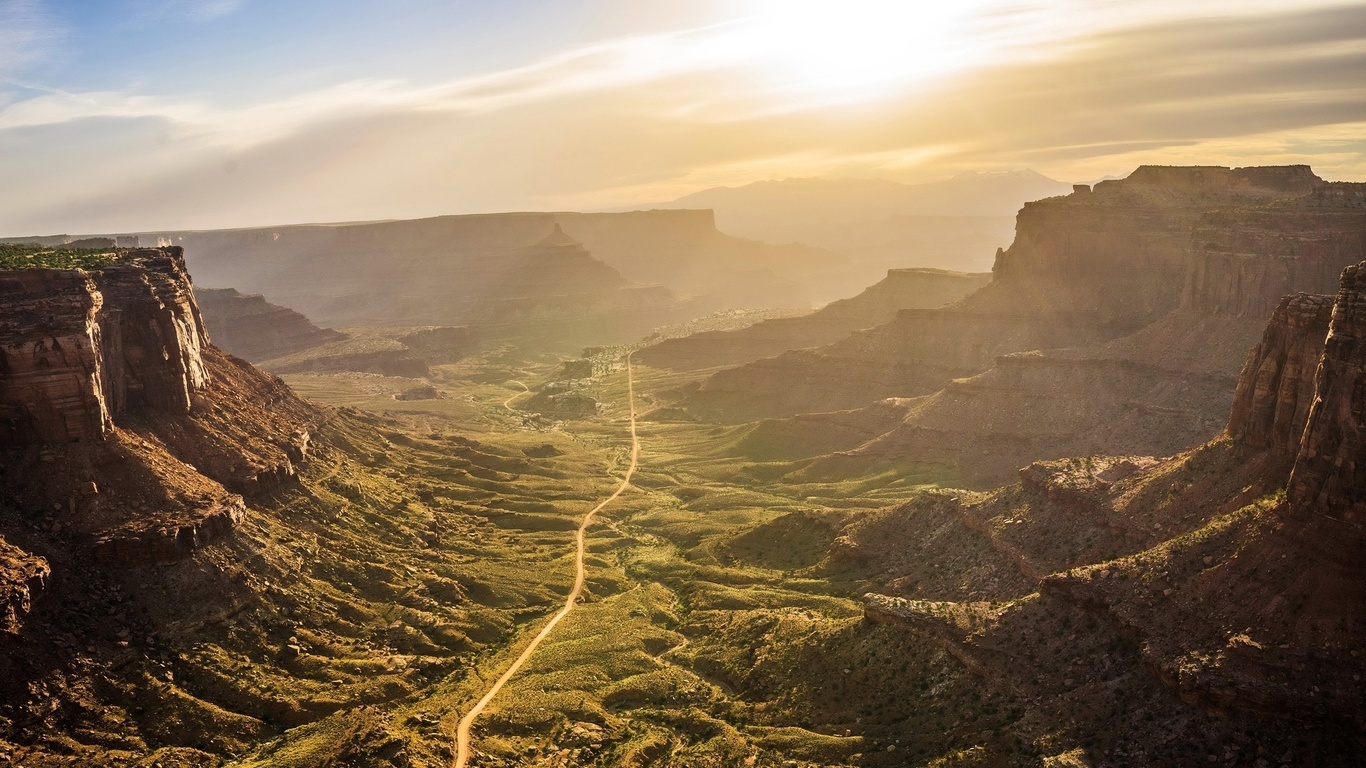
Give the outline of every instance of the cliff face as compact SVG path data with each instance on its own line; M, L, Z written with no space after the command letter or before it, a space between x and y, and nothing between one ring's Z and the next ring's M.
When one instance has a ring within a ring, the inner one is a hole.
M315 325L305 316L290 309L268 302L263 295L245 295L234 289L196 289L199 305L215 345L254 363L287 355L345 338L345 334Z
M1271 312L1286 295L1298 292L1328 292L1344 266L1366 258L1366 210L1317 210L1317 200L1302 200L1292 209L1249 211L1215 211L1202 216L1191 233L1196 249L1192 256L1182 297L1182 306L1200 312L1264 317Z
M1366 425L1366 263L1350 266L1343 272L1314 388L1314 396L1288 488L1291 510L1301 514L1314 513L1355 526L1358 532L1366 519L1366 463L1363 459L1363 429Z
M127 262L95 271L34 269L0 273L0 301L8 308L0 324L0 447L106 439L117 416L132 409L148 408L171 413L188 413L192 394L205 388L210 380L200 353L208 340L193 296L180 249L134 251Z
M9 309L0 328L0 414L0 447L103 438L113 426L105 394L99 313L104 301L89 275L81 271L27 270L0 274L0 298Z
M1198 444L1217 433L1227 420L1240 368L1282 295L1299 291L1330 293L1341 268L1366 257L1366 185L1324 183L1303 165L1277 168L1140 168L1128 178L1080 188L1071 195L1027 204L1019 215L1016 242L998 256L993 283L950 307L901 314L890 323L799 356L791 354L716 373L686 404L698 415L723 420L789 416L802 411L854 408L881 397L933 396L909 412L904 426L856 452L870 459L918 462L955 456L971 486L995 487L1028 461L1091 452L1168 454Z
M1333 296L1295 294L1284 298L1271 317L1260 343L1250 353L1238 381L1227 430L1237 442L1261 449L1269 449L1281 457L1292 458L1296 455L1314 396L1315 378L1333 310Z
M237 526L245 510L241 496L277 487L305 456L312 411L278 383L210 347L180 247L113 254L108 265L88 270L24 269L0 273L0 469L7 496L0 502L61 514L56 526L81 537L95 556L129 562L162 561L183 556Z
M853 524L839 537L845 551L870 562L887 594L867 596L866 617L935 639L973 672L1021 693L1055 718L1085 722L1089 705L1082 703L1107 680L1141 671L1175 693L1144 713L1163 733L1199 710L1253 726L1257 741L1279 731L1297 741L1295 757L1307 764L1351 764L1359 754L1366 694L1361 640L1366 620L1366 541L1361 525L1366 476L1357 469L1364 412L1361 381L1366 361L1366 263L1346 268L1337 296L1291 295L1280 303L1243 369L1225 436L1168 458L1092 456L1029 464L1016 484L985 494L928 493L903 507ZM1112 631L1137 641L1121 659L1109 648L1088 658L1073 648ZM1069 635L1064 653L1030 650L1035 638L1075 627L1079 613L1088 629ZM923 532L901 539L900 548L885 545L888 531ZM1012 601L1003 611L984 601Z

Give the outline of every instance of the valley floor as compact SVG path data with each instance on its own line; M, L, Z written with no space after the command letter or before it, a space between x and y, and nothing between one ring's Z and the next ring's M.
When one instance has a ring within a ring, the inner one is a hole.
M733 448L745 429L671 420L669 406L689 377L637 365L629 374L622 349L602 353L618 362L572 388L600 403L596 417L558 420L519 410L557 371L559 361L490 357L444 366L432 377L440 399L395 400L412 382L383 376L295 374L285 378L302 395L340 409L297 488L269 498L230 541L204 550L212 565L247 584L228 611L206 615L166 587L195 584L196 565L132 572L110 589L169 614L146 619L159 633L135 628L118 661L91 672L92 690L61 693L61 736L27 735L1 747L12 764L284 767L461 764L457 734L469 729L469 766L937 766L1351 765L1352 736L1224 714L1182 699L1145 668L1140 643L1102 616L1038 591L1038 564L966 507L991 502L986 495L952 491L953 477L891 466L845 477L792 462L740 460ZM1100 561L1137 551L1121 537L1099 538L1091 546ZM870 591L915 598L865 607Z

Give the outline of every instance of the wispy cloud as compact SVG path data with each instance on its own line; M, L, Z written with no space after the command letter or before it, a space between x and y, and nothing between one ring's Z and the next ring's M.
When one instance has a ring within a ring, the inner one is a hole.
M1030 16L1036 48L994 57L930 81L835 106L826 94L793 89L736 43L753 20L606 41L496 72L423 85L400 79L363 79L236 108L197 98L114 91L77 93L38 87L9 102L0 93L0 176L14 182L0 192L0 229L114 229L331 220L538 207L603 207L664 200L707 186L795 175L878 176L903 179L1030 165L1063 179L1127 172L1136 162L1313 162L1338 178L1366 178L1366 148L1347 127L1366 123L1366 7L1314 8L1273 12L1204 18L1165 18L1079 32L1050 17ZM994 41L1011 17L1001 5L989 5L973 23ZM83 179L79 198L60 183L74 173Z
M246 0L138 0L131 15L134 22L144 23L171 18L178 18L201 22L213 20L233 13L245 5Z
M50 20L36 0L0 0L0 79L13 77L49 51L51 46L61 37L60 29Z

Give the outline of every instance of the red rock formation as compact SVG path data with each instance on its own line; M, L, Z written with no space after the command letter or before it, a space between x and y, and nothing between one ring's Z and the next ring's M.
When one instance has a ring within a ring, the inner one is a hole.
M1366 441L1362 434L1366 426L1366 262L1346 268L1343 272L1315 384L1314 397L1289 483L1288 495L1292 511L1301 515L1313 513L1354 525L1359 535L1366 516Z
M234 289L199 289L195 292L206 323L216 346L253 362L258 362L291 354L329 342L345 338L345 334L315 325L305 316L290 309L268 302L264 296L243 294Z
M1297 452L1314 396L1315 377L1333 309L1333 296L1296 294L1284 298L1271 317L1260 343L1249 355L1237 385L1227 431L1238 442L1255 448L1271 450L1281 457L1293 458Z
M85 540L98 557L134 563L173 561L225 534L241 522L245 507L241 497L272 489L289 480L308 452L309 428L318 415L278 381L209 346L180 248L132 251L115 264L91 271L37 269L0 272L0 448L9 449L0 463L0 480L19 509L59 512L58 526Z
M200 352L208 342L179 249L133 251L126 262L94 271L36 269L0 273L0 299L7 309L0 323L0 447L107 439L116 417L128 410L146 408L173 413L188 413L192 394L207 387L208 377Z
M104 309L98 319L105 337L105 383L112 413L119 414L128 409L145 408L168 412L188 413L192 394L207 387L209 377L200 354L209 341L180 248L134 250L129 261L93 272L97 289L104 297Z
M855 408L879 398L933 395L909 414L904 427L856 452L874 461L941 462L946 454L961 457L962 481L985 487L996 486L1027 461L1096 452L1169 454L1197 445L1225 425L1239 371L1272 310L1286 292L1331 292L1341 267L1366 258L1366 185L1324 183L1303 166L1278 168L1141 168L1125 180L1098 183L1094 190L1027 204L1019 215L1016 242L999 254L993 283L950 308L902 313L892 322L825 347L761 361L713 375L684 405L695 415L726 421L783 416L803 411Z
M97 439L102 439L112 427L111 414L107 404L101 327L97 319L104 302L89 274L75 270L25 270L0 273L0 302L7 308L0 322L0 447Z

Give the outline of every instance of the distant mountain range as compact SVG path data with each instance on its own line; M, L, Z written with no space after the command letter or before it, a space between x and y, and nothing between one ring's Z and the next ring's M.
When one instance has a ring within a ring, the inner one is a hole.
M1072 184L1050 179L1030 169L996 173L965 173L940 182L907 184L881 180L798 178L757 182L743 186L706 189L667 203L642 207L714 209L718 228L728 234L776 243L797 243L832 250L847 256L870 275L869 283L890 268L933 267L966 271L985 271L991 267L996 248L1011 244L1015 214L1025 202L1070 193Z

